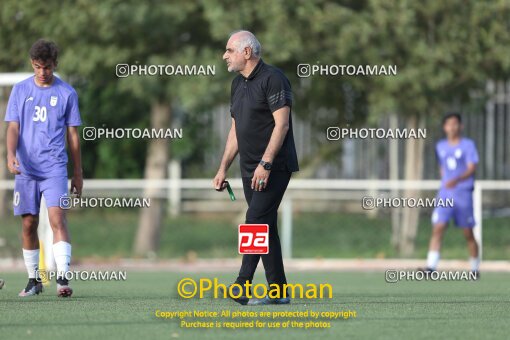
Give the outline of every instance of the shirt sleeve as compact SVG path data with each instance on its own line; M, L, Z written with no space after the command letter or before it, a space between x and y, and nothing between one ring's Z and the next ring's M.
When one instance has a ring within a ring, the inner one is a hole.
M266 94L266 99L270 109L272 113L285 106L292 107L292 93L290 83L289 81L283 74L275 72L268 79L267 89Z
M73 92L69 97L67 103L65 115L65 122L66 126L79 126L82 124L78 105L78 97L76 92Z
M478 164L479 160L479 158L476 146L474 142L470 140L469 145L467 152L466 159L467 163Z
M20 115L18 109L18 91L16 86L14 86L11 92L8 102L6 111L5 120L7 122L19 122L20 120Z

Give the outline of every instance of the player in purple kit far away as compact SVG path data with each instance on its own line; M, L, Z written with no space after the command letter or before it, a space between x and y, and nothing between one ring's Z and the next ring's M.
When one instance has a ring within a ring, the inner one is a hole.
M448 113L443 119L443 128L446 138L439 141L436 145L436 156L440 166L441 186L437 197L442 200L451 199L454 207L437 207L432 214L433 228L427 258L427 271L435 271L439 261L442 238L450 220L453 220L456 226L462 229L467 242L470 257L469 260L471 269L478 277L480 264L478 246L473 234L473 229L475 225L472 194L474 186L474 176L479 159L475 143L470 139L461 136L462 125L460 113Z
M58 62L58 47L52 42L40 39L34 43L30 50L31 64L34 70L34 76L20 82L13 87L8 103L5 119L8 123L7 132L7 163L9 171L15 175L15 184L13 202L15 215L22 215L22 241L23 255L29 278L26 288L21 291L19 296L32 296L42 292L42 285L38 276L39 252L39 242L37 232L41 195L45 197L51 227L54 235L53 251L57 269L57 295L61 297L71 296L72 292L65 274L69 269L71 254L71 244L64 211L60 206L60 198L68 196L68 190L66 138L74 167L70 190L77 195L81 195L83 183L79 137L77 128L81 123L77 93L72 87L53 74Z

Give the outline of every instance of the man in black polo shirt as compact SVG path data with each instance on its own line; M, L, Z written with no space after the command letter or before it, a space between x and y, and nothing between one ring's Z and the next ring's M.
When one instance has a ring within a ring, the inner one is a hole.
M236 282L244 287L246 281L251 283L259 260L262 257L268 284L278 284L282 293L282 285L287 283L285 275L277 226L277 211L291 177L291 173L299 170L292 129L291 109L292 105L292 95L290 83L282 71L263 62L261 58L261 46L255 36L247 31L239 31L230 35L223 58L226 62L229 72L239 72L232 82L230 111L232 118L232 124L219 170L213 181L214 187L218 190L223 190L226 173L237 153L239 153L244 192L249 207L246 214L246 224L269 224L269 253L265 255L247 254L243 256L242 265ZM267 298L250 302L250 304L283 304L291 302L288 297ZM234 300L242 304L248 304L247 292L243 290L243 296Z

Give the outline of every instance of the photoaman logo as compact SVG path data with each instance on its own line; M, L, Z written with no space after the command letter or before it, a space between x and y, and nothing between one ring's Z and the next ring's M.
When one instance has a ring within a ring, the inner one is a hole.
M239 254L269 254L269 224L240 224L238 231L238 248Z

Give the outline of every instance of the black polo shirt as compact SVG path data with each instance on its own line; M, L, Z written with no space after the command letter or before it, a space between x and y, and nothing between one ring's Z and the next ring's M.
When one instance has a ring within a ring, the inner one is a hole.
M282 71L275 67L265 64L261 58L250 75L246 78L240 74L234 78L231 88L231 115L235 120L241 171L243 177L252 177L254 171L262 158L267 147L275 125L273 112L285 106L292 107L292 95L290 83ZM281 171L294 172L299 170L293 134L291 114L289 120L289 129L280 150L273 161L272 171Z

